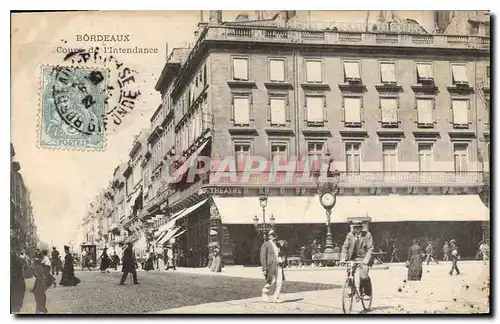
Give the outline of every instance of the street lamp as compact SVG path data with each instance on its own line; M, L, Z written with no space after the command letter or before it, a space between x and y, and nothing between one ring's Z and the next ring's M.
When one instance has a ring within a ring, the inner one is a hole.
M316 179L317 183L317 190L319 195L319 199L321 204L325 210L326 216L326 220L327 232L324 253L323 257L328 260L334 258L333 251L333 242L331 230L331 214L332 210L336 203L336 198L335 189L337 188L337 184L329 180L334 176L338 176L340 172L336 171L331 172L330 169L333 159L332 157L328 148L323 159L323 164L328 163L327 173L327 177L325 182L320 182L320 175L317 173Z
M267 233L274 225L275 219L273 215L272 214L270 218L270 222L268 225L266 222L265 208L267 207L267 198L266 196L262 196L259 198L259 202L262 209L263 222L261 225L259 222L259 218L256 214L253 219L254 223L254 226L259 233L260 234L264 237L264 241L266 239Z

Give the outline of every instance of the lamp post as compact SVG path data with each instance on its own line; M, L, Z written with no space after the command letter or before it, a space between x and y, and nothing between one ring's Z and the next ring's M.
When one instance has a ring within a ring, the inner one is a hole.
M264 240L266 240L268 230L272 228L274 225L275 218L272 214L270 218L270 222L268 225L266 222L265 208L267 207L267 198L266 196L262 196L259 198L259 202L262 209L263 222L261 225L259 222L259 218L256 214L253 219L254 223L254 226L259 233L263 236Z
M324 156L323 164L328 164L327 173L326 171L327 178L325 182L321 182L319 172L316 177L317 185L317 190L319 195L319 199L321 204L325 210L327 231L324 254L324 259L334 258L333 251L333 242L331 230L331 214L332 210L336 203L336 195L335 191L338 185L329 179L339 175L339 171L330 171L330 168L333 161L329 149L328 149Z

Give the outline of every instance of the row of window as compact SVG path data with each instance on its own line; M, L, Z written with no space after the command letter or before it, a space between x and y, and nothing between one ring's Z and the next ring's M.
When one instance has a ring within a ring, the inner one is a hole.
M398 143L394 142L384 142L382 145L382 163L384 172L394 172L398 171L398 163L399 159L398 148ZM361 142L345 142L345 159L347 172L360 172L361 166ZM469 163L469 143L463 142L453 143L453 154L454 158L455 172L467 172ZM418 144L418 151L419 171L423 172L432 171L432 167L434 163L434 151L433 149L434 143L430 142L422 142ZM251 154L251 144L248 142L235 142L234 146L235 160L238 171L243 171L245 167L245 161ZM288 144L285 142L273 142L270 144L271 150L271 156L273 163L279 163L288 159ZM322 156L325 151L325 142L321 141L309 141L307 144L308 156Z
M305 78L307 83L324 83L324 62L320 59L305 59L304 63L305 67ZM286 82L286 62L284 58L270 58L268 65L268 77L270 82ZM232 76L233 80L247 81L250 79L249 72L249 58L239 57L234 57L232 64ZM396 62L381 62L379 66L380 70L380 80L382 84L397 84L396 67ZM360 61L343 61L344 82L361 82ZM416 69L417 83L425 83L434 81L434 71L432 62L421 62L416 64ZM465 85L469 84L469 80L465 63L459 64L451 63L452 85ZM486 74L489 79L489 65L486 68Z
M322 95L305 95L305 115L308 126L323 126L327 119L326 97ZM342 120L346 127L360 127L363 121L363 96L342 96ZM249 94L235 94L232 101L233 111L234 126L249 126L252 119L252 96ZM269 97L269 118L271 126L285 126L289 119L289 105L287 96L273 95ZM435 106L435 101L434 97L417 97L415 102L416 116L416 121L420 127L433 127L436 121ZM397 126L400 121L399 114L399 101L398 97L380 97L379 108L380 121L382 126L389 127ZM471 121L470 110L470 103L468 97L457 97L451 99L451 112L452 122L456 128L468 128Z

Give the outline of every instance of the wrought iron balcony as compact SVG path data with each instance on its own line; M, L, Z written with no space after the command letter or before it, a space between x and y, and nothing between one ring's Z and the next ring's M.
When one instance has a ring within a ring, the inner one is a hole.
M480 186L485 184L489 178L489 173L485 172L439 172L401 171L403 172L338 172L336 176L332 179L339 187L365 187L372 186L389 187L412 186ZM209 183L213 185L240 186L258 186L303 187L316 187L317 183L312 173L310 177L304 176L300 173L288 174L285 172L277 172L274 176L268 171L255 173L243 171L233 172L212 172Z

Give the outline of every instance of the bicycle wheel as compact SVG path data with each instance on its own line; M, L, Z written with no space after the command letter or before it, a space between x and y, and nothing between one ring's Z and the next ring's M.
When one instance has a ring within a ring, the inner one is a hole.
M365 295L365 298L367 299L361 298L362 305L365 312L366 311L370 310L372 302L373 296L373 291L371 283L371 280L370 280L366 283L370 286L368 287L367 287L371 293L368 299Z
M343 313L346 314L350 314L352 310L353 301L355 293L355 288L351 278L347 278L343 286L342 291L342 305Z

